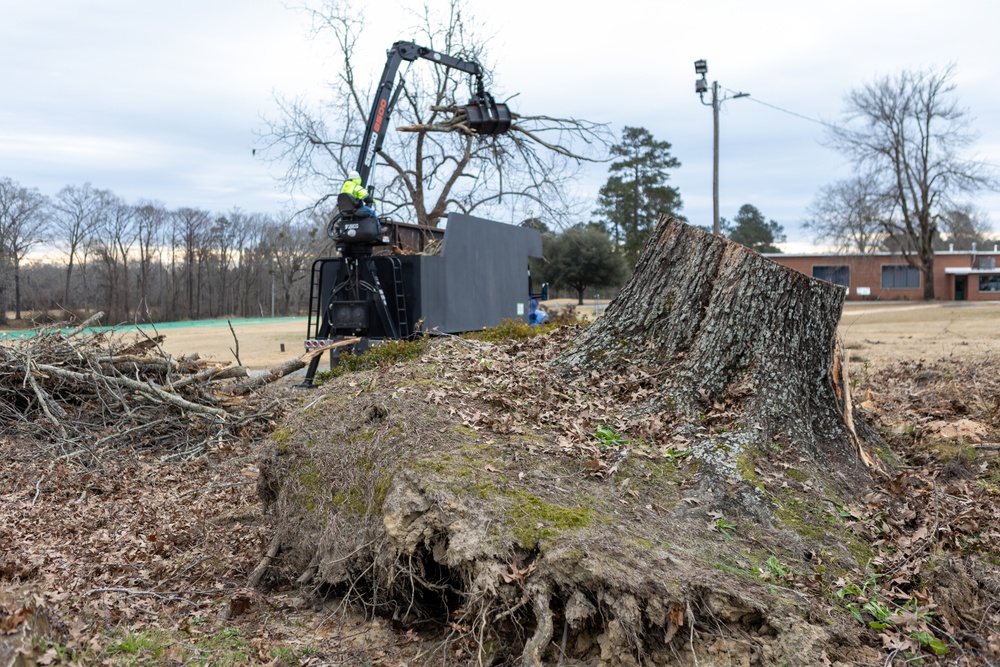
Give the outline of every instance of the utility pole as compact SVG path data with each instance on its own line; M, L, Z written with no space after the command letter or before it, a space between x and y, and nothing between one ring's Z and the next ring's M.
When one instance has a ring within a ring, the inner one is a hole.
M721 234L721 227L719 205L719 109L720 105L718 93L718 81L713 81L712 90L713 126L713 233L717 235Z
M713 112L713 232L718 236L721 232L719 205L719 112L722 102L728 99L734 99L742 97L748 97L749 93L739 92L730 97L720 97L718 81L712 81L712 98L710 103L705 101L704 95L708 90L706 75L708 70L706 59L695 61L696 74L700 74L701 78L696 80L696 92L700 96L702 104L712 106Z

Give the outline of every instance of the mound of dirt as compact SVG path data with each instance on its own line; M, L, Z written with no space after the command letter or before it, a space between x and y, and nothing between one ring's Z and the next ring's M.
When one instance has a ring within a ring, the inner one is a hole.
M260 495L275 519L277 556L266 580L274 584L295 581L324 596L342 596L399 625L438 639L437 650L484 664L580 662L612 665L659 664L846 664L881 660L874 638L847 613L818 614L817 602L840 581L861 579L873 551L853 530L854 521L824 471L814 470L792 443L775 441L771 458L737 454L742 443L730 437L723 411L692 422L635 411L651 392L614 377L591 377L565 383L545 365L575 332L567 329L522 342L435 341L418 361L341 376L305 397L274 434L261 465ZM723 459L740 462L716 488L701 482L698 469Z

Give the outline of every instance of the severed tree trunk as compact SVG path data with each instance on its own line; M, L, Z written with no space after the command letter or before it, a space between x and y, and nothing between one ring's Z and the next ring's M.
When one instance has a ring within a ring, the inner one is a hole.
M720 473L740 469L739 455L766 456L786 443L841 489L857 491L857 481L880 466L856 436L845 366L836 344L836 332L845 296L842 288L776 264L748 248L663 215L650 238L630 280L602 317L584 331L554 363L568 376L602 370L640 374L669 397L667 405L650 406L650 410L666 410L691 424L705 423L710 414L727 414L725 445L704 458Z

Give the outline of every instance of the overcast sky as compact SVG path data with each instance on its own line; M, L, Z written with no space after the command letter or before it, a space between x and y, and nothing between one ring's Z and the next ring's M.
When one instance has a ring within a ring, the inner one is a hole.
M683 196L685 216L695 224L712 224L712 112L694 93L694 60L708 60L708 78L727 90L749 92L752 97L724 102L721 116L720 200L722 217L732 218L743 203L751 203L784 226L794 251L812 240L799 228L819 188L851 174L842 156L823 146L823 121L837 121L849 89L907 68L957 66L957 95L980 135L973 156L1000 166L1000 4L990 0L825 2L780 1L570 2L507 0L472 4L480 29L489 36L498 97L517 92L511 108L522 113L572 116L609 123L617 136L626 125L647 127L657 139L669 141L682 166L670 175ZM274 93L318 99L336 71L333 45L309 35L306 17L279 0L173 0L169 3L116 0L0 0L0 175L51 195L67 184L107 188L129 200L152 199L171 207L194 206L220 213L233 209L276 213L296 205L276 186L276 172L251 154L263 116L276 116ZM359 47L359 73L377 78L392 41L413 38L414 13L423 3L392 0L361 2L370 25ZM592 198L607 176L606 164L591 168L580 182L580 196ZM1000 231L1000 196L992 193L974 201Z

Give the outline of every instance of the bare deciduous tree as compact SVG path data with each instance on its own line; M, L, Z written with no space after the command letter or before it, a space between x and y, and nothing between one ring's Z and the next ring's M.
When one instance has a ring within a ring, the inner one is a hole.
M228 215L218 217L210 231L215 253L214 258L214 266L216 277L215 283L219 289L213 291L217 296L211 310L212 317L230 312L229 293L229 283L235 259L235 234L239 220L244 216L237 208Z
M963 158L959 152L974 143L969 114L954 101L954 64L941 69L907 70L893 76L886 76L850 92L846 98L845 125L831 129L831 144L853 160L860 171L869 172L879 188L891 193L893 209L882 224L892 246L900 248L911 265L920 268L923 278L925 299L934 299L934 244L937 239L940 215L951 206L954 195L996 188L996 179L988 165Z
M8 281L13 282L15 319L21 319L21 295L20 282L21 264L30 249L42 241L49 219L47 210L48 200L35 189L27 188L19 185L9 178L2 178L0 182L0 323L6 321L7 299L5 293Z
M147 304L151 296L153 263L155 258L161 256L163 239L162 234L167 214L166 210L162 204L151 202L143 202L136 206L136 218L137 244L139 255L139 267L138 300Z
M211 219L210 213L203 210L184 207L174 212L174 233L183 251L183 278L186 297L186 312L184 316L188 318L198 318L200 313L201 281L202 262L200 258L202 249Z
M318 228L313 226L294 225L287 221L276 222L266 226L263 247L267 251L272 280L272 290L278 290L277 296L272 291L272 299L281 297L277 304L278 311L282 316L294 312L292 298L294 286L307 277L310 264L315 257L314 253L315 239Z
M98 287L102 293L104 312L111 321L126 321L131 311L129 284L129 262L133 247L138 239L137 217L135 208L119 197L107 191L102 206L103 214L99 217L89 244L99 262L101 283Z
M237 259L234 281L236 291L234 312L246 315L252 314L263 316L264 312L262 300L265 296L263 292L264 277L268 264L267 253L261 250L264 245L265 233L269 218L261 214L254 214L234 221L234 245L236 249Z
M559 223L576 204L566 195L582 161L602 157L611 137L604 125L584 120L515 114L511 132L496 136L477 136L452 121L455 112L470 95L468 76L456 70L424 63L410 69L390 122L408 131L391 133L379 154L383 173L372 181L382 216L397 216L417 224L437 225L448 210L486 215L501 209L522 209L519 219L529 216L525 211L541 212L549 219ZM337 193L348 171L355 166L373 95L365 77L358 75L356 52L365 20L359 6L338 0L324 0L320 7L309 8L316 34L332 34L343 63L330 100L313 109L301 100L278 99L281 117L270 121L261 137L268 161L285 165L283 183L289 190L313 188L320 203ZM430 49L482 64L490 79L485 42L470 28L474 24L462 0L449 0L446 16L439 19L427 7L413 33Z
M107 199L103 191L93 188L89 182L81 186L67 186L57 193L53 203L55 214L53 220L57 243L63 247L67 255L67 266L63 299L65 307L69 307L72 276L76 262L84 245L99 222L103 212L102 208Z
M970 204L963 204L945 212L940 221L941 241L936 245L942 249L952 247L956 250L970 250L975 247L982 248L989 240L991 226L986 214Z
M861 175L850 179L839 181L831 185L824 186L809 210L811 218L803 225L813 233L817 242L833 244L839 251L866 254L881 250L885 223L892 211L892 197L875 180Z

